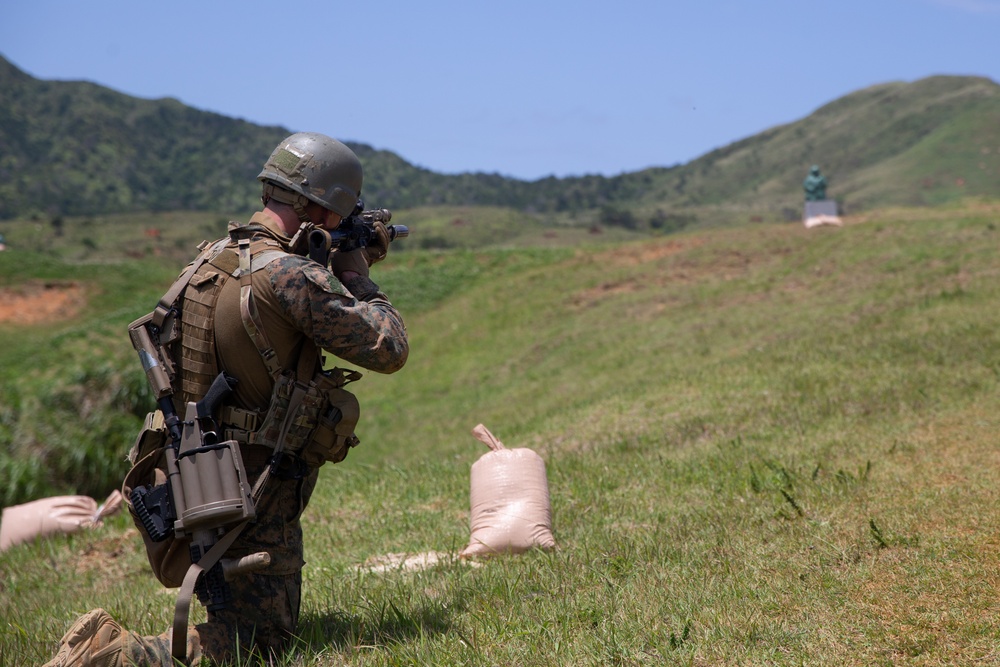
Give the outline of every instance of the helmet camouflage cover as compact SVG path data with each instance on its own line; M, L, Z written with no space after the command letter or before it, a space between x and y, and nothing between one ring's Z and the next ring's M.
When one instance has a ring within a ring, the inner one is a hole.
M300 195L344 217L351 214L360 196L363 179L363 170L360 161L353 151L341 142L319 133L296 133L283 140L270 155L258 177L261 182L273 184Z

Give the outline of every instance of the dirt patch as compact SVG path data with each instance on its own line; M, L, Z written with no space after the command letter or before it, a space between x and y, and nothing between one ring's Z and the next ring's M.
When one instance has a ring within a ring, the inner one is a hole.
M608 253L611 261L617 264L636 265L655 261L701 245L705 242L701 239L687 239L683 242L672 240L650 242L643 244L631 244Z
M129 566L125 556L136 551L137 545L142 541L138 538L136 529L129 529L124 533L119 534L112 531L105 535L99 535L95 531L93 541L85 543L75 554L75 568L77 572L82 573L95 571L107 574L109 579L114 575L119 581ZM107 529L100 527L84 529L85 530L102 531Z
M30 281L16 286L0 288L0 324L10 324L33 325L69 319L77 314L85 304L84 288L78 283L58 281Z
M631 244L600 255L601 259L607 262L608 266L622 266L633 267L657 261L701 245L705 242L701 239L687 239L683 242L671 239L638 244ZM635 292L652 287L661 287L669 280L675 280L675 275L668 278L662 274L656 277L646 276L641 279L633 278L603 283L595 287L579 291L572 298L573 305L579 307L588 307L596 305L607 298Z

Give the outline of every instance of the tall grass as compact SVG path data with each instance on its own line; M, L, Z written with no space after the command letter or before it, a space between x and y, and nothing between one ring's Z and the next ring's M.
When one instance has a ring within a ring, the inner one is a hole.
M988 664L1000 661L1000 628L996 619L998 495L995 479L1000 330L996 206L980 204L946 210L887 211L839 229L775 225L678 235L648 242L581 249L391 254L376 276L407 318L412 349L409 365L395 376L368 375L357 387L363 408L360 446L343 465L326 467L306 520L306 585L300 641L283 665L617 664L756 665ZM103 529L0 553L0 663L43 663L74 616L102 605L132 630L157 634L169 624L171 601L148 576L135 531L121 517ZM359 567L371 557L394 552L457 552L468 541L468 468L485 450L468 433L484 421L509 447L532 447L546 459L558 550L490 560L477 567L451 559L424 571L375 573Z

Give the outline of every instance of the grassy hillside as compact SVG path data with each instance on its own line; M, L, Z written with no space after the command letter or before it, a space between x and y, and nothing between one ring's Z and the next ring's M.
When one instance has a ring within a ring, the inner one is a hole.
M1000 86L987 79L971 77L932 77L909 83L889 83L854 92L828 104L799 121L779 126L719 149L672 171L647 174L648 187L641 200L645 202L668 202L675 207L715 205L728 206L741 205L746 212L790 210L792 218L801 215L802 182L811 164L819 163L831 183L826 194L854 212L889 205L931 205L972 195L994 195L1000 182Z
M176 266L188 261L201 241L223 237L229 220L248 221L249 215L175 211L120 214L13 220L0 223L0 231L10 249L18 251L5 258L23 257L27 252L33 260L24 262L45 265L52 259L62 260L72 265L117 262L133 260ZM597 216L588 228L557 221L542 215L519 212L506 207L481 207L430 206L393 211L392 224L407 225L411 234L392 243L395 254L421 249L465 249L530 245L557 246L600 243L650 237L650 230L631 230L604 222Z
M392 377L369 374L357 388L363 404L362 444L343 465L326 468L306 521L307 570L301 642L284 665L491 664L614 664L759 665L986 664L997 658L998 493L994 478L1000 385L998 203L970 202L949 208L889 210L848 219L843 229L766 224L603 246L482 250L406 251L380 265L378 278L407 318L413 350L407 368ZM0 665L38 664L48 657L73 617L92 607L103 606L133 630L154 634L168 627L173 600L149 578L134 529L121 517L100 530L17 548L0 555ZM155 263L120 262L95 271L57 260L5 267L4 285L27 273L45 280L69 270L102 293L77 321L51 330L0 327L3 391L16 391L23 405L76 385L60 368L118 368L131 353L120 325L148 307L148 291L133 273L143 265L153 282L170 280ZM471 564L450 561L423 571L374 573L358 566L388 553L457 552L468 540L469 466L486 451L468 432L481 421L510 447L531 447L546 459L558 550ZM0 437L26 427L4 399ZM122 433L99 444L119 457L127 445ZM133 420L126 404L107 397L107 407Z

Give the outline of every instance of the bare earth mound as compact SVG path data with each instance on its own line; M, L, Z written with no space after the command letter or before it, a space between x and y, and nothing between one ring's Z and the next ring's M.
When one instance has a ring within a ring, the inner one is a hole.
M67 319L76 314L84 304L84 289L76 282L52 282L32 281L15 286L0 288L0 324L20 324L27 325L40 324Z

